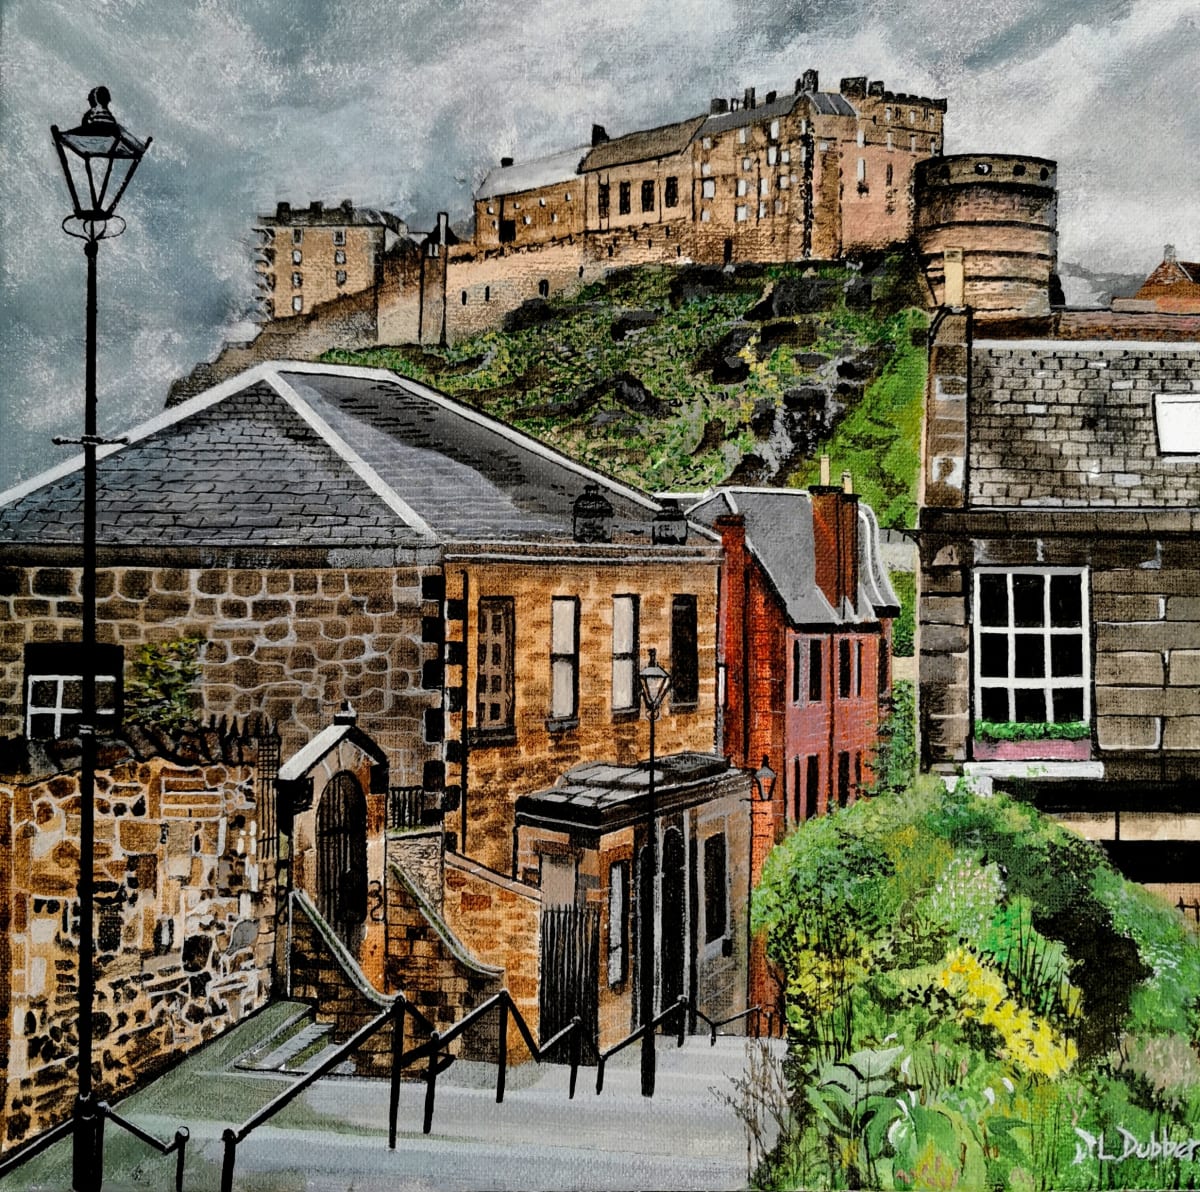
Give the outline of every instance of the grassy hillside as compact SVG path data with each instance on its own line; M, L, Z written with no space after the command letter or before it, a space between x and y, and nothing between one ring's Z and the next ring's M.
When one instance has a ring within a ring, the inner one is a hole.
M829 452L836 477L848 467L858 490L888 525L912 524L924 360L924 315L912 307L918 300L909 259L895 255L862 271L843 265L748 267L729 273L708 267L645 267L620 271L568 298L531 301L508 318L504 329L482 333L445 350L404 347L329 353L323 359L392 369L467 401L599 469L650 489L699 489L725 481L804 485L816 479L816 458Z

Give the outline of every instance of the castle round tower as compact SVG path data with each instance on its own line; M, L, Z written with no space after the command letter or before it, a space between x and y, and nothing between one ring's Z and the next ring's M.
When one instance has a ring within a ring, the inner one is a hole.
M1057 217L1056 162L1038 157L990 154L966 154L925 159L917 164L915 179L915 221L917 245L935 305L970 306L980 318L1036 317L1049 314L1051 278L1057 267Z

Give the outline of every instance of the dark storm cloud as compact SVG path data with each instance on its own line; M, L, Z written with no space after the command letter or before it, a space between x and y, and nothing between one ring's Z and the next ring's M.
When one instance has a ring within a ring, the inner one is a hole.
M79 120L89 88L102 81L112 89L117 118L155 142L122 206L130 233L101 250L101 421L110 432L158 411L170 380L216 352L229 333L244 333L253 291L252 218L279 201L342 200L386 206L423 228L441 207L466 216L471 189L502 153L524 158L587 140L593 120L615 134L703 110L712 95L735 95L745 86L786 88L808 66L818 67L827 86L844 74L868 74L900 89L949 96L947 150L986 149L1042 153L1060 160L1062 255L1099 268L1150 269L1167 239L1194 254L1200 148L1196 61L1200 59L1200 0L671 0L525 0L251 0L4 0L0 7L1 342L0 488L57 460L49 435L78 432L82 369L83 257L58 229L66 200L47 129Z

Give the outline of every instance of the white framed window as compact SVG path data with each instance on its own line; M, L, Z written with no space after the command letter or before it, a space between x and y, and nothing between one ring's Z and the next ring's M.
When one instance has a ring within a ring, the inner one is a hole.
M735 222L746 222L748 219L748 207L744 204L738 204L735 209Z
M777 182L778 189L785 190L789 188L790 184L790 177L787 175L781 175Z
M292 253L292 263L296 265L302 264L302 250L296 249Z
M722 942L729 933L729 882L726 837L723 831L709 836L704 840L703 859L704 912L705 918L704 935L706 946Z
M706 136L702 138L702 148L706 150L711 150L713 143L712 136Z
M613 597L612 608L612 708L614 713L637 711L639 698L637 670L638 650L638 624L639 602L637 595L618 595Z
M861 126L858 127L856 141L858 147L864 147L866 142L865 128Z
M748 156L744 156L742 159L742 169L744 172L752 170L753 163L752 158Z
M334 255L334 265L346 265L346 254L344 249L336 249Z
M760 201L758 205L758 219L766 218L768 206L765 201Z
M710 222L711 218L711 213L709 208L706 207L701 209L700 218L702 222Z
M557 597L552 599L550 656L551 662L551 719L559 721L570 720L576 716L578 703L579 630L579 599L574 597Z
M338 286L342 286L346 284L347 278L347 272L344 270L337 270L335 274L335 281Z
M303 228L294 228L292 231L292 241L293 245L300 245L303 240Z
M857 170L856 174L858 183L865 183L867 174L866 171L866 160L860 157L857 161Z
M333 230L333 244L336 246L344 246L346 243L346 230L343 228L338 228Z
M769 178L764 176L765 177L760 178L759 193L763 196L769 194L770 186L770 182Z
M1063 568L1014 569L980 568L974 575L973 662L976 721L1032 724L1089 722L1091 717L1088 635L1088 587L1086 570Z
M546 201L544 197L540 197L538 201L540 207L546 207Z
M745 197L748 193L748 180L743 178L744 179L738 179L736 186L736 193L738 197Z
M1155 417L1160 454L1200 454L1200 393L1157 393L1154 398Z
M302 287L303 282L302 273L298 272L292 272L291 277L292 287L297 289Z
M53 740L77 735L82 715L83 681L80 672L80 643L33 643L25 646L25 736L31 740ZM120 721L121 684L123 667L123 652L120 646L100 645L96 647L96 729L114 729Z
M738 132L738 143L743 144L747 143L748 135L748 129L745 127L741 127Z
M772 166L776 164L778 159L778 150L776 146L769 146L767 152L767 163Z
M780 135L780 123L779 119L774 119L770 122L769 129L769 136L771 140L778 140Z
M292 300L292 311L298 313L303 310L303 298L299 295L295 295Z
M780 160L781 164L786 165L790 164L791 157L790 150L786 149L782 149L780 152Z
M711 198L715 197L715 179L707 179L702 182L702 198Z

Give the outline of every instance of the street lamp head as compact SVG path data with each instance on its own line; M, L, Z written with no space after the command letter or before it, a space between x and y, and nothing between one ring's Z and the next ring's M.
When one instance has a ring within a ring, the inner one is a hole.
M768 755L764 754L760 768L753 775L760 801L769 801L773 798L777 775L769 765Z
M649 651L649 661L647 666L640 671L639 676L643 698L650 716L656 716L671 685L671 676L657 663L656 650L652 647Z
M151 141L142 141L121 127L109 109L110 93L106 87L98 86L90 92L88 98L89 107L78 126L64 132L54 125L51 130L71 197L74 217L88 228L87 238L101 238L104 234L104 225L115 216L115 209Z

